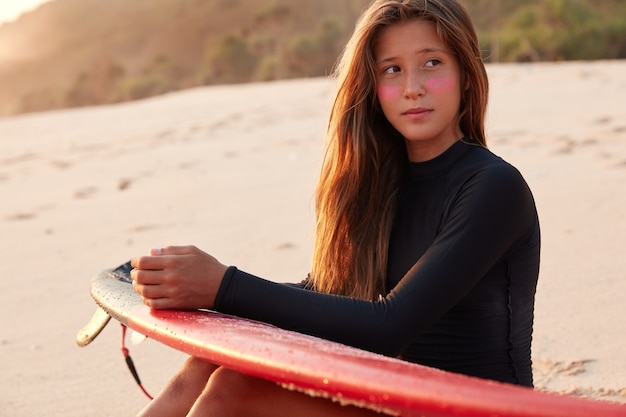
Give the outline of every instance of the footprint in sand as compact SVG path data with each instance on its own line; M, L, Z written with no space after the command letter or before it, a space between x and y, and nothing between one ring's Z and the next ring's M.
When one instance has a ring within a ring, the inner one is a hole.
M10 215L6 217L6 220L10 222L31 220L36 217L36 214L31 212L20 212L22 213L17 213Z
M612 121L612 117L608 116L604 116L602 117L601 117L594 122L597 124L604 125L609 123Z
M91 196L97 192L97 187L90 186L88 187L84 187L80 189L75 191L74 196L75 198L79 199L83 199L91 197Z
M577 148L596 145L598 144L597 138L591 137L587 138L583 140L576 140L571 138L567 136L562 136L558 138L557 149L552 153L557 154L570 154L574 152Z
M566 136L561 136L563 137L558 138L558 148L552 153L557 154L568 154L572 153L576 145L574 140Z
M562 394L580 397L595 398L603 398L622 402L626 402L626 388L621 389L594 388L592 387L575 387L561 392Z
M54 208L54 205L50 204L44 204L34 207L29 211L23 211L12 214L6 215L5 220L9 222L20 221L25 221L33 219L43 212L48 211Z
M297 246L296 245L290 242L284 242L274 247L274 250L286 250L293 249Z
M162 144L163 143L170 143L175 141L176 139L176 134L175 130L172 129L168 129L160 132L155 135L150 142L150 147L151 147Z
M0 166L5 166L12 165L24 162L31 161L37 158L37 155L34 153L28 152L30 153L25 153L20 155L8 158L1 159L0 162Z
M72 165L72 163L67 161L56 160L51 162L51 165L54 166L54 167L62 170L70 168Z
M533 362L533 371L535 382L538 386L543 386L558 376L574 376L586 372L585 368L587 364L596 361L592 359L587 359L575 361L552 361L545 359L535 359Z
M139 233L146 232L158 229L170 228L175 226L174 222L167 224L142 224L126 229L126 232L133 233Z
M240 113L234 113L227 116L208 125L208 130L210 133L223 128L227 128L238 123L244 116Z
M118 181L118 185L117 187L119 191L123 191L128 189L131 185L132 184L132 180L127 178L122 178Z

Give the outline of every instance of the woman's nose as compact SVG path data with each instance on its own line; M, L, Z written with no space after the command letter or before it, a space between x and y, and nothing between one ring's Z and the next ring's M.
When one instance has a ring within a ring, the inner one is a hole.
M419 74L411 73L406 76L405 80L404 91L404 97L411 99L415 99L425 94L424 82L423 78Z

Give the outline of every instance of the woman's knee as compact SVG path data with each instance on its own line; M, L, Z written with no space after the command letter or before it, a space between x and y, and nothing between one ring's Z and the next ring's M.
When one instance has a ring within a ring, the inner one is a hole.
M212 392L215 396L226 399L231 398L237 399L246 398L250 398L258 392L259 386L267 382L240 373L226 368L220 368L212 374L209 380L208 390Z
M187 414L193 405L197 398L202 392L211 374L216 368L216 366L202 360L192 357L187 360L178 372L169 382L154 400L149 403L140 413L138 416L182 416Z
M182 394L188 391L195 391L199 394L211 375L217 368L217 366L195 357L189 357L180 370L169 383L169 390Z
M209 375L215 370L218 366L199 358L194 356L190 356L183 365L183 369L185 369L191 372L204 374Z
M205 390L197 401L201 403L196 405L206 410L209 409L215 412L219 411L220 415L240 415L249 406L258 402L254 399L264 398L268 390L271 390L277 386L270 382L265 381L224 368L218 368L211 376Z

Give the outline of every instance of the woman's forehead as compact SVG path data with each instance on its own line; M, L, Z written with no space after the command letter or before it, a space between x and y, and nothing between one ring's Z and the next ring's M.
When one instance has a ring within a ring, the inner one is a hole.
M378 60L386 58L382 55L405 53L428 53L437 52L450 53L449 47L441 38L438 33L436 24L430 21L420 19L410 20L411 21L402 22L389 26L379 33L373 43L374 54Z

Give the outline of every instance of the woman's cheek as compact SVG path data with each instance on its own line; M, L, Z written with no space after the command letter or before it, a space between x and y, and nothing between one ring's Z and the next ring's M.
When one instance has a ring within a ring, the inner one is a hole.
M439 95L448 93L454 91L455 83L455 78L441 77L443 78L434 78L430 79L426 82L426 86L427 90L434 94Z
M387 101L390 100L396 99L400 97L400 88L397 86L380 86L378 89L378 94L379 100Z

